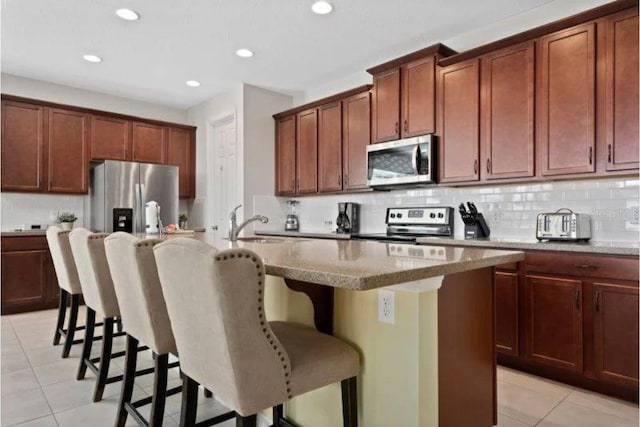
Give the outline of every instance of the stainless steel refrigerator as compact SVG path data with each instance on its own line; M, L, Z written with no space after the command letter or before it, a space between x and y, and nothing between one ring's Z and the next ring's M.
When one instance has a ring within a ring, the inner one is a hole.
M90 175L90 192L91 230L98 232L126 231L136 233L145 233L145 204L150 201L156 201L160 207L160 217L163 225L178 223L179 198L179 181L178 167L152 164L118 161L106 161L91 168Z

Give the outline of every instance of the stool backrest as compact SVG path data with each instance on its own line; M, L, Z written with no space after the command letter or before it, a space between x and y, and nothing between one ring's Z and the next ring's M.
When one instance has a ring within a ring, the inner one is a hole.
M82 294L82 290L77 270L69 242L69 230L63 230L59 227L55 226L51 226L46 231L46 237L54 266L59 287L72 294Z
M157 354L176 353L176 346L159 279L153 251L153 246L163 241L158 239L139 239L130 234L122 232L115 232L105 239L105 246L106 254L123 321L126 325L127 333L146 345Z
M188 238L175 238L155 246L154 250L159 275L180 357L181 368L187 375L210 390L233 409L244 415L248 415L269 407L276 401L282 402L288 400L287 385L291 372L289 357L285 350L273 333L265 318L263 301L264 295L265 269L262 261L254 252L244 249L230 249L219 251L210 245Z
M105 253L104 240L108 235L104 233L95 233L83 228L75 228L69 235L69 240L76 265L86 305L104 317L114 317L120 315L118 304Z

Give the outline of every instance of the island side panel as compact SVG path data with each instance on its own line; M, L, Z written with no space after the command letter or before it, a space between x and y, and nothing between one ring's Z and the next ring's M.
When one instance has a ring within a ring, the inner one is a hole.
M497 424L496 413L496 358L494 340L494 299L491 267L445 276L442 287L438 292L438 342L439 426L444 427L452 426L459 427L489 427Z

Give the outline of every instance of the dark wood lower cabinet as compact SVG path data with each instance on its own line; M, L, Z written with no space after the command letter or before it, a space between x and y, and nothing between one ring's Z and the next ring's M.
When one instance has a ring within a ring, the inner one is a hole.
M52 308L57 306L59 294L59 289L52 260L44 236L32 237L2 237L1 268L1 311L2 315Z
M495 336L497 351L503 353L517 356L519 354L518 319L518 272L496 271L494 277L496 316L496 327Z

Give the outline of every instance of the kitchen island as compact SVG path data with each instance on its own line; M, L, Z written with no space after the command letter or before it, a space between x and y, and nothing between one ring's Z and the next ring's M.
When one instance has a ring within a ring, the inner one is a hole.
M271 320L286 320L307 323L347 341L360 351L362 368L359 378L359 418L361 426L490 426L496 423L496 378L492 266L521 261L524 257L523 252L451 247L426 247L376 242L262 238L233 242L213 239L207 235L197 233L195 237L219 248L242 247L255 251L263 260L268 275L265 302L267 317ZM286 405L286 416L298 425L323 426L341 425L340 385L332 385L295 398ZM378 294L373 291L379 287L394 293L393 324L378 322Z

